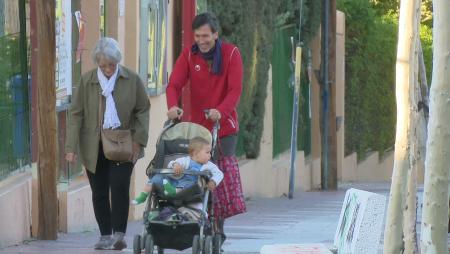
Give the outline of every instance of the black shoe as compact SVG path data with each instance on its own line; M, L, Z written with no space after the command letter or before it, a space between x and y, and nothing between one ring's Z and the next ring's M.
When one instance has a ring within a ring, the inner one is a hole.
M220 234L222 239L221 240L221 244L223 244L225 242L227 238L225 234L223 233L217 233Z

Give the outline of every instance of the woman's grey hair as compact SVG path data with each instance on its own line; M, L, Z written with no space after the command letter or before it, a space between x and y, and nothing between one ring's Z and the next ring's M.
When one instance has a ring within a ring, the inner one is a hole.
M99 57L105 57L106 59L115 63L119 63L120 62L122 58L122 54L117 41L112 38L108 37L103 37L96 43L95 47L92 52L91 56L94 63L98 64Z

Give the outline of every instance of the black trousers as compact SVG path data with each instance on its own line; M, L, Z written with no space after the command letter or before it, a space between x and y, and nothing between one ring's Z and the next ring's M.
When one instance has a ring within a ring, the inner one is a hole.
M92 191L92 198L94 213L102 236L103 235L110 235L115 232L126 232L130 200L129 195L130 181L133 168L133 164L129 162L120 163L109 160L105 158L101 144L100 146L95 174L87 170L87 174Z

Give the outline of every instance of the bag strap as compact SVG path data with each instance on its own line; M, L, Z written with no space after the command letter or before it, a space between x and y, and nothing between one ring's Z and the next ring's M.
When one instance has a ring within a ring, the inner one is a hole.
M104 113L103 106L103 97L101 93L99 93L99 113L98 118L99 126L102 130L103 122L103 117Z

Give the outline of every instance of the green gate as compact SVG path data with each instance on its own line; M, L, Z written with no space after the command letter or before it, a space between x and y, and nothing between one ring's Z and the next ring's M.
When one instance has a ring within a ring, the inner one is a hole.
M273 109L273 158L290 149L291 139L291 132L293 104L293 87L292 82L294 70L291 60L292 51L291 36L297 38L295 26L293 24L276 29L274 41L272 60L272 87ZM305 151L305 155L309 155L311 148L310 140L311 132L311 127L309 104L309 85L307 81L304 77L304 62L302 68L301 93L299 103L299 113L298 132L297 149ZM304 48L303 53L307 52Z

